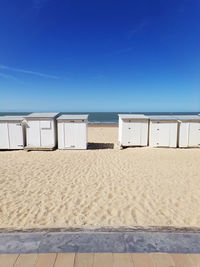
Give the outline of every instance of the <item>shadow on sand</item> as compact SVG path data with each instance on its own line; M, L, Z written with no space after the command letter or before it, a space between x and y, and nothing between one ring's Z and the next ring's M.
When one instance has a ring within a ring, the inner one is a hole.
M88 149L94 150L101 149L114 149L114 144L112 143L88 143Z

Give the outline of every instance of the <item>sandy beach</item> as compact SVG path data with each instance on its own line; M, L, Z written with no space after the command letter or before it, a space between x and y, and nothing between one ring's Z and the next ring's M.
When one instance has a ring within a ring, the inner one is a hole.
M110 226L114 227L127 226L163 226L186 227L200 227L200 149L182 149L144 148L130 148L120 151L117 147L118 127L89 127L88 132L89 149L85 151L65 151L57 150L49 152L0 151L0 228L19 228L78 227L101 227Z

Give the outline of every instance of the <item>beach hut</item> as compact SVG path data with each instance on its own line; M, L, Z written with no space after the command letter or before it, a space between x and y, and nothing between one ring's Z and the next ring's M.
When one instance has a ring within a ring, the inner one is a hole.
M61 116L57 118L58 126L58 148L61 149L87 149L87 133L88 115L61 115Z
M0 119L0 149L23 149L24 147L24 139L25 141L24 135L23 118L19 116L1 116Z
M28 150L51 150L56 147L57 139L56 133L57 133L56 123L56 119L59 114L60 113L31 113L30 115L26 116L25 115L26 127L26 135L27 145L25 149Z
M178 119L179 125L179 135L178 146L181 147L200 147L200 116L196 115L182 115L180 116L176 116L177 121Z
M119 129L118 136L119 144L119 148L130 146L147 146L148 144L148 117L147 117L142 114L119 114Z
M150 122L149 141L149 146L154 147L177 147L178 124L178 123L177 119L172 116L149 116Z

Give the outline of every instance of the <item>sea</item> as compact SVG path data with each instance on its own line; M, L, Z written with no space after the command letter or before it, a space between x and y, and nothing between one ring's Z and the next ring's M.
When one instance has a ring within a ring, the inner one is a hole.
M89 114L88 120L90 124L108 124L113 125L118 124L118 114L135 114L154 115L195 115L200 114L200 110L199 112L62 112L59 114ZM0 112L0 116L4 116L7 115L11 116L14 115L21 116L29 114L33 112Z

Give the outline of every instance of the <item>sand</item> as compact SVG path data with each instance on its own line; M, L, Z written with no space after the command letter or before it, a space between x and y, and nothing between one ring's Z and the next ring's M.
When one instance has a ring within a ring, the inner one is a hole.
M117 127L89 127L88 135L91 149L84 151L58 151L48 152L0 151L0 228L20 228L25 229L29 228L68 227L101 227L140 226L144 227L153 226L200 227L200 149L134 148L130 148L120 151L117 147Z

